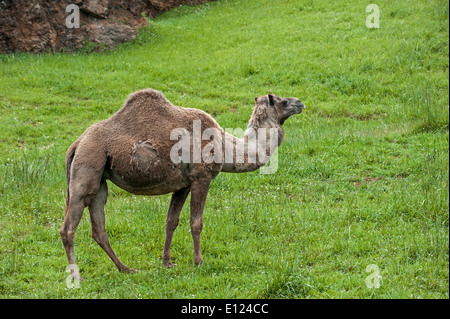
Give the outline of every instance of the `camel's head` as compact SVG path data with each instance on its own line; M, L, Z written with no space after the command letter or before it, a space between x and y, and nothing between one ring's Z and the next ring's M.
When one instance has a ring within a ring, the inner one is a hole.
M275 112L272 113L276 116L280 124L281 125L292 115L301 113L305 107L305 106L299 99L295 98L287 97L289 98L283 98L273 94L268 95L255 98L256 104L257 105L260 103L268 104L268 107L273 109Z

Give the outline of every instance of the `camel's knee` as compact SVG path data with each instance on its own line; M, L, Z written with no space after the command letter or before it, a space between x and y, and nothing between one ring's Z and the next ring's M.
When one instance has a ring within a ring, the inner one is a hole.
M73 242L75 234L75 231L72 231L68 229L67 229L64 224L60 229L59 232L64 245L66 245Z
M60 236L64 243L65 239L66 241L67 236L67 232L63 227L63 225L59 230Z
M202 231L203 225L203 221L200 219L196 219L190 223L191 231L192 235L200 235L200 234Z
M166 221L166 227L165 225L166 231L171 231L173 232L177 227L179 223L179 218L172 218L168 217Z

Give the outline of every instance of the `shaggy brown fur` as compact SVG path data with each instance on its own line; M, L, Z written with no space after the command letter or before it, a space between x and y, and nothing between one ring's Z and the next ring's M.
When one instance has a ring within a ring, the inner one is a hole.
M134 272L119 260L110 246L105 229L104 207L107 197L107 179L122 188L134 194L153 195L173 193L166 221L166 237L163 255L163 266L172 266L170 249L173 232L177 226L180 212L190 191L191 194L191 216L190 223L194 246L194 259L196 266L202 262L200 250L200 235L203 224L202 218L204 206L211 180L221 171L232 172L243 172L257 169L265 163L224 163L223 156L219 161L194 163L191 156L191 162L175 164L170 157L170 151L177 141L169 139L171 132L178 128L184 128L192 133L194 120L201 120L201 132L208 128L215 128L221 133L223 149L227 143L235 146L240 143L247 143L246 137L239 139L225 132L210 115L198 109L177 107L170 103L161 92L151 89L147 89L131 94L120 110L108 119L91 126L69 148L66 154L66 173L68 184L65 212L65 219L60 231L70 266L75 264L73 243L75 231L80 220L85 207L89 208L92 225L92 236L111 258L120 271ZM301 112L304 106L297 98L281 98L274 95L255 98L255 108L247 128L255 129L260 127L277 128L280 132L277 146L281 143L283 135L282 124L287 117ZM73 279L79 279L79 274L72 272ZM202 149L209 141L200 141Z

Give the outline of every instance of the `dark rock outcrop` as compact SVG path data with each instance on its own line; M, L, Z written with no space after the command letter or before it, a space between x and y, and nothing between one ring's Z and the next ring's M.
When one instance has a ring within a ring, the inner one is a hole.
M75 50L82 47L85 40L97 43L103 43L110 47L133 39L136 35L136 29L149 23L143 16L151 18L182 4L199 4L208 0L74 0L0 0L0 53L17 52L58 52L64 50ZM79 10L79 27L69 28L66 24L66 19L75 11L66 9L69 4L75 4Z

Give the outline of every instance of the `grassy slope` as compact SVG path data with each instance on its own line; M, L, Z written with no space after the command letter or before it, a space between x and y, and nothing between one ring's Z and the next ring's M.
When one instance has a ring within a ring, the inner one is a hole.
M448 188L448 1L377 2L381 10L380 29L366 29L365 5L346 1L290 1L217 1L197 7L180 7L158 18L133 41L110 52L89 54L1 55L0 64L0 296L8 298L38 297L209 298L245 298L249 297L296 298L448 298L449 255ZM141 271L135 275L120 274L90 236L90 223L86 211L76 235L77 262L85 279L79 289L68 290L64 285L66 260L57 229L62 223L65 185L63 159L66 148L87 126L113 114L129 93L147 86L161 90L174 104L201 108L213 114L224 128L244 127L250 115L254 97L272 92L301 98L308 107L303 114L285 122L286 139L279 151L279 168L276 174L220 174L213 182L205 210L202 250L205 264L197 269L193 264L188 210L185 206L174 237L172 254L178 266L172 269L160 268L164 234L164 220L170 196L146 197L133 196L111 185L107 208L107 229L113 248L124 263ZM364 283L369 263L379 266L382 278L380 289L368 289Z

